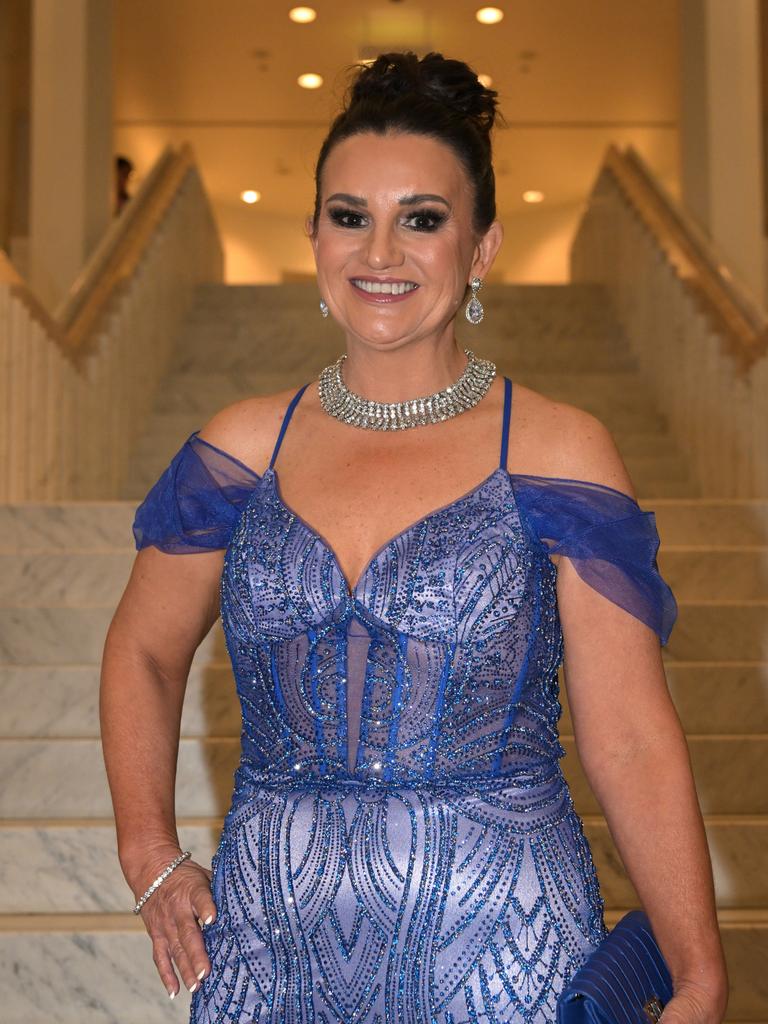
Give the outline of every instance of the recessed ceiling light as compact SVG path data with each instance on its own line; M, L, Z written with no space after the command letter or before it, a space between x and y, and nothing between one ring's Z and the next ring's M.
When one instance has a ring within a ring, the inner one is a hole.
M323 79L322 76L316 73L303 73L298 77L297 82L302 88L311 89L316 89L321 87L323 83Z
M486 88L490 88L493 84L493 80L491 76L486 74L481 73L477 76L479 83Z
M490 25L499 23L504 18L504 13L499 7L481 7L476 12L476 19L482 24Z
M541 203L544 199L544 193L538 190L526 190L522 195L523 200L528 203Z
M250 205L257 203L261 198L261 193L256 190L249 189L241 192L240 197L243 202Z
M297 6L289 10L289 17L294 23L306 24L315 20L317 16L317 12L313 8L305 6Z

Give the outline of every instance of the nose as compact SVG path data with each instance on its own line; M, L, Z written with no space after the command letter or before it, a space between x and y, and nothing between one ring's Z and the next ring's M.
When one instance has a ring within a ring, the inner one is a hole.
M373 269L380 270L390 267L402 265L404 257L402 247L398 242L394 229L382 223L374 226L368 236L366 257L368 265Z

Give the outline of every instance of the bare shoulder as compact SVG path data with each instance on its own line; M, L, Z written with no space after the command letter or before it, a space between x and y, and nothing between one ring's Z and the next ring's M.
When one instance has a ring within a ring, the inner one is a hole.
M611 432L599 418L585 410L568 403L556 401L532 389L517 384L517 397L521 442L524 448L537 453L537 461L543 467L540 474L575 480L587 481L611 487L628 495L636 500L634 485Z
M253 396L230 404L221 409L206 422L199 432L200 437L238 459L260 475L267 466L286 410L297 389L292 387L284 390L266 395Z

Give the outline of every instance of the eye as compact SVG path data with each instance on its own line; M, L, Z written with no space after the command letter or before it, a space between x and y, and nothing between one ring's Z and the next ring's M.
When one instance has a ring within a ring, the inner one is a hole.
M407 221L413 222L412 226L416 231L429 232L437 230L441 224L445 221L445 215L440 211L429 209L422 209L408 215Z
M332 222L342 227L357 228L362 226L365 219L363 215L356 211L350 209L340 208L331 208L328 215Z

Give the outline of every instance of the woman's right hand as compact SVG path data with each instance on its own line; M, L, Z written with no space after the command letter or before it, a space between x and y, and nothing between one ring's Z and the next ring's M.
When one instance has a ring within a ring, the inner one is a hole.
M205 949L200 923L209 924L215 920L217 911L211 892L211 871L189 859L178 866L153 893L144 904L140 912L153 946L153 959L161 979L172 1000L180 990L176 969L189 992L196 991L202 979L210 973L211 965ZM153 858L152 863L145 866L137 877L137 901L168 864L177 857L180 851L173 847L161 858Z

